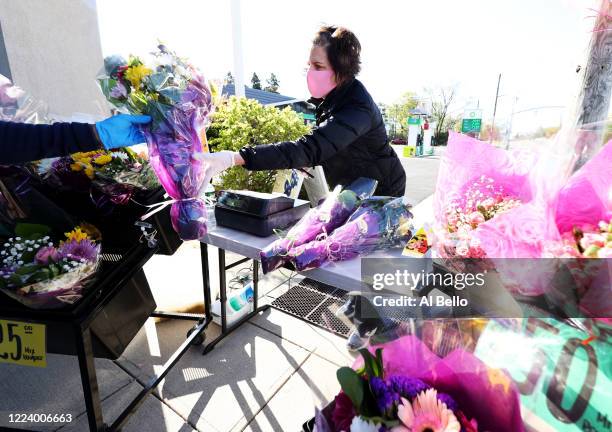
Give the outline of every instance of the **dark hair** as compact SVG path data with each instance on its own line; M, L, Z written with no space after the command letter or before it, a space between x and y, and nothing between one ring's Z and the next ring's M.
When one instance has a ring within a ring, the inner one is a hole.
M360 56L361 46L357 38L354 33L344 27L328 26L322 26L317 33L313 41L313 45L323 47L326 51L327 56L336 76L336 82L340 84L355 77L360 72Z

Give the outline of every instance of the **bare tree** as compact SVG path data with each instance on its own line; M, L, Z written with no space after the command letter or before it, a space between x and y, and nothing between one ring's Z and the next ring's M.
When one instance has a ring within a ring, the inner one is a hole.
M431 116L436 123L435 136L437 136L447 131L452 126L451 123L454 123L455 119L451 119L449 112L449 108L455 99L457 90L457 86L451 86L447 87L442 87L435 89L426 89L426 93L429 95L430 101Z

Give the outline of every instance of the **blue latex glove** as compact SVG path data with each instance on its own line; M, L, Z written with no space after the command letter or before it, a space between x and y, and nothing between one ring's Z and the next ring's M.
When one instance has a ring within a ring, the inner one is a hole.
M147 115L136 115L118 114L95 124L98 136L103 145L107 149L111 149L121 147L125 147L145 142L145 138L138 126L151 123L151 117Z

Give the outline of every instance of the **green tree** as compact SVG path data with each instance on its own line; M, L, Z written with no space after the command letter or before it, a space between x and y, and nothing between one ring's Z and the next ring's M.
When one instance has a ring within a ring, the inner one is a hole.
M410 115L410 111L416 108L418 104L418 98L414 92L405 92L398 101L388 106L385 106L385 112L384 117L390 128L394 132L390 138L392 139L398 137L406 138L408 128L407 124L407 120Z
M231 72L229 71L228 71L226 76L224 80L224 84L234 84L234 78Z
M208 141L213 151L226 150L237 150L246 145L266 144L297 139L308 132L309 128L305 126L301 117L288 107L282 110L272 107L266 107L252 99L232 97L219 106L213 116L211 124L207 132ZM276 171L248 171L241 167L235 167L224 172L216 186L222 189L243 189L269 193L273 187L276 176Z
M260 80L256 73L253 73L251 80L252 86L253 89L257 89L261 90L262 89Z
M278 79L274 73L271 73L270 77L267 80L267 86L263 89L269 92L278 93L279 86L279 82Z

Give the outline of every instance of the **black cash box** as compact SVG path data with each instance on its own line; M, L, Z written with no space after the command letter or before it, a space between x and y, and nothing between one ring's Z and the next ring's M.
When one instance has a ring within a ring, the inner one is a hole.
M302 200L295 200L284 195L245 191L230 191L221 191L215 209L215 216L217 225L234 229L262 237L267 237L274 234L274 230L287 228L304 216L310 207L310 202Z

